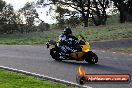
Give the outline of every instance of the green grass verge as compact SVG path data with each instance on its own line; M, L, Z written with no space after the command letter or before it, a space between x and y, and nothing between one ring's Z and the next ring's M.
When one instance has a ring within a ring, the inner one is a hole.
M79 27L75 29L73 29L73 34L77 36L81 35L80 34L84 35L85 38L89 41L98 41L113 40L127 38L132 38L132 32L131 27L132 29L132 23L125 23L123 24L117 23L113 24L104 26L100 26L94 27L96 26L91 26L87 28ZM39 32L26 34L12 34L8 35L6 34L0 35L0 44L6 44L10 45L19 44L45 44L45 42L46 42L50 39L55 39L57 40L60 33L61 35L62 30L51 30L49 31L45 31L42 33Z
M112 48L111 51L121 52L128 53L132 53L132 47L128 47L130 48Z
M110 40L114 40L126 38L132 38L132 33L131 26L132 28L132 23L126 23L124 24L118 24L108 25L104 26L92 27L87 28L87 31L86 29L82 30L79 29L76 33L76 35L82 34L88 39L86 40L93 41L99 41Z
M51 81L41 80L37 78L30 76L29 76L22 74L10 71L5 71L7 70L0 69L0 88L72 88L63 84L52 82Z
M50 39L54 39L52 38L56 39L54 38L58 37L59 34L57 34L56 35L57 31L46 31L42 33L40 32L38 32L26 34L6 34L0 35L0 44L14 45L17 44L23 45L24 44L28 45L31 44L45 44L45 42L46 42Z

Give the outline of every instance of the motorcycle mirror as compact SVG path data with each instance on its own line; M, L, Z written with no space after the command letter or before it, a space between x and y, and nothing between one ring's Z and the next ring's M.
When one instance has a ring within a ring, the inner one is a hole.
M46 43L47 48L49 48L49 43Z

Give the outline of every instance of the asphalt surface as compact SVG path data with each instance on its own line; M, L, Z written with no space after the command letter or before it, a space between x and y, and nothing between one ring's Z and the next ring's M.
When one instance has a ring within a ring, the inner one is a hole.
M99 58L99 62L98 63L94 65L90 65L85 62L68 61L58 62L52 59L50 55L49 54L49 50L44 46L23 45L0 45L0 65L18 69L25 70L30 72L37 73L43 75L50 76L52 77L61 79L72 82L76 82L76 76L77 70L80 65L85 69L88 74L110 74L114 74L112 73L119 74L125 73L127 74L131 74L132 76L132 54L128 54L112 52L100 50L96 50L96 46L95 48L93 45L94 49L93 51L97 54ZM132 88L132 82L128 84L86 84L89 86L95 88Z
M121 39L117 40L105 41L101 41L97 42L97 41L89 43L92 45L92 48L99 49L104 49L117 48L123 48L132 47L132 38L128 39Z

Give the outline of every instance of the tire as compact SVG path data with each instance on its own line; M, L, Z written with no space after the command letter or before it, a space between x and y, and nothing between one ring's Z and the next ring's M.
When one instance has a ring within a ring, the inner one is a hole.
M52 48L50 51L50 53L51 57L57 61L61 61L59 53L59 50L56 48Z
M78 84L83 85L85 84L87 80L86 79L85 77L81 76L77 77L76 76L76 80Z
M91 51L89 51L85 56L85 58L84 58L86 62L88 62L90 64L94 64L98 62L98 56L94 53Z

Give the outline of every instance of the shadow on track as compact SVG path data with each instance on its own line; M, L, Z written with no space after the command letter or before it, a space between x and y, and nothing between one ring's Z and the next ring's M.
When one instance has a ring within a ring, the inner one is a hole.
M104 71L112 72L116 73L114 72L119 73L127 73L132 74L132 71L122 68L114 67L115 66L110 66L102 64L89 64L85 62L81 62L77 61L79 62L75 61L62 61L57 63L69 64L67 65L81 66L85 67L89 69L101 70Z

